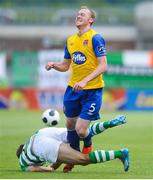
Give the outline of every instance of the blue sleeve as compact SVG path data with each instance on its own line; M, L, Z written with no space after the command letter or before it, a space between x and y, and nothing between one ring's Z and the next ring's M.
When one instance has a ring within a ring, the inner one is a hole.
M92 41L93 48L95 53L96 57L101 57L106 55L105 41L102 37L101 35L97 34L93 36Z
M71 57L67 47L67 45L65 45L64 52L64 59L71 59Z

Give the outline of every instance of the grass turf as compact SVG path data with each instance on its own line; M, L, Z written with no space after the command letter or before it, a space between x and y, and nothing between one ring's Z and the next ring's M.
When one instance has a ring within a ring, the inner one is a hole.
M41 120L41 111L14 111L0 110L0 178L27 179L94 179L129 179L153 178L153 152L152 154L153 146L153 112L102 112L102 121L107 120L112 118L118 114L122 114L126 115L128 123L122 126L121 126L106 130L105 132L93 138L93 150L99 149L103 149L107 150L112 149L119 149L125 147L129 148L130 152L130 167L129 172L124 172L123 167L120 161L116 160L104 163L85 166L76 166L71 173L63 173L62 170L63 166L53 173L39 173L21 172L19 168L18 161L15 154L17 146L22 143L36 131L39 129L45 127ZM58 126L60 127L64 126L65 122L63 114L61 112L61 120Z

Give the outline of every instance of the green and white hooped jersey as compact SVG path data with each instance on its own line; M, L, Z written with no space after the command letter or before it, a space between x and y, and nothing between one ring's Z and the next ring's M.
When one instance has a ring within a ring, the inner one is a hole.
M34 164L36 164L41 165L45 162L42 160L33 153L32 148L33 143L34 139L34 138L36 134L34 134L25 144L23 148L22 152L20 156L19 161L21 168L24 172L25 170L26 172L27 166Z

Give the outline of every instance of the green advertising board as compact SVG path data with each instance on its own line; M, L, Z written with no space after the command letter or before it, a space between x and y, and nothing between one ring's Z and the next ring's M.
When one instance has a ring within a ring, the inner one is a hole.
M103 75L105 81L106 87L115 88L121 87L124 88L153 88L153 68L145 65L144 67L143 65L135 66L125 65L125 60L122 52L110 52L112 53L108 53L107 57L108 63L108 68L107 72ZM135 61L139 61L139 59L135 59Z
M37 52L27 52L23 51L25 52L14 52L12 56L11 66L12 82L12 86L15 87L35 87L37 85L38 71L38 57Z

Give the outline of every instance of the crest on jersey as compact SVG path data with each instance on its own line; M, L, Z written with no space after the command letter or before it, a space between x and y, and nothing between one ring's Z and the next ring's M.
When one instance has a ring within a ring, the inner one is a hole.
M104 46L101 45L97 47L98 52L101 53L106 51Z
M84 46L88 46L88 40L84 40L83 45Z
M72 59L75 64L82 64L86 62L86 57L83 53L78 51L79 52L74 52L72 55Z

